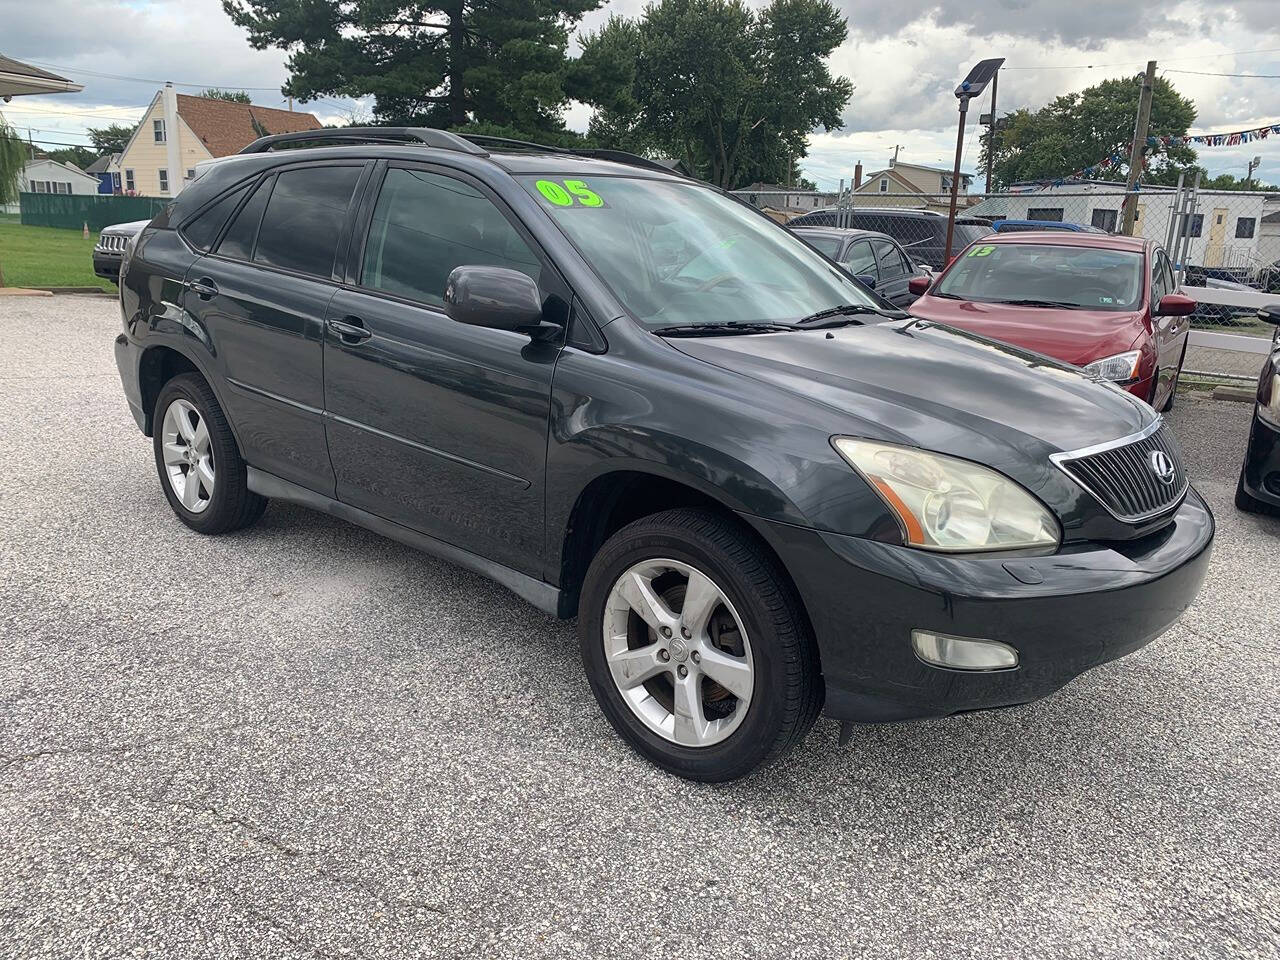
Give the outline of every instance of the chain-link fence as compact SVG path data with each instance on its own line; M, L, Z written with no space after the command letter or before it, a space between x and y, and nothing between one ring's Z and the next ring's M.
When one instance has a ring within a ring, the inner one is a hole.
M1135 216L1133 235L1157 241L1167 252L1184 290L1199 302L1192 324L1198 328L1270 335L1271 329L1258 321L1255 313L1268 294L1280 294L1280 195L1249 192L1148 188L1134 192ZM779 221L794 226L814 226L869 230L888 234L900 243L916 266L934 271L944 267L950 193L889 193L887 181L874 179L855 190L821 192L790 190L743 190L735 193ZM1053 229L1115 234L1122 228L1126 195L1123 184L1076 182L988 194L959 194L951 254L994 231Z

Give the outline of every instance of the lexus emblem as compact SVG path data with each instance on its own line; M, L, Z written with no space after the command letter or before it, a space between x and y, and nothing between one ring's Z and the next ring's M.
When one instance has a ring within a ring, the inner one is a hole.
M1173 462L1169 456L1162 451L1156 450L1149 455L1149 464L1155 475L1165 484L1172 484L1175 478L1176 470Z

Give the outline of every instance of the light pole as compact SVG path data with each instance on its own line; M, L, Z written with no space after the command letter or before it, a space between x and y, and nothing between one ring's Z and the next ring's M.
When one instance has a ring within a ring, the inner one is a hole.
M972 68L968 75L957 87L954 92L959 102L959 120L954 167L951 185L950 202L945 249L942 267L944 269L951 259L957 201L960 178L960 168L962 159L965 123L969 100L980 95L994 78L999 68L1004 63L1004 58L982 60Z
M1245 182L1248 188L1252 188L1252 176L1255 169L1260 166L1261 160L1261 156L1255 156L1248 164L1248 170Z

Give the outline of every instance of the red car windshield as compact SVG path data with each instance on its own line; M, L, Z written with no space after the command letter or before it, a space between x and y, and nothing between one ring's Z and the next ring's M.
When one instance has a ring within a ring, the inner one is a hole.
M1069 245L1035 244L979 244L964 252L931 293L936 296L984 302L1112 311L1133 311L1141 303L1145 273L1143 255L1139 252Z

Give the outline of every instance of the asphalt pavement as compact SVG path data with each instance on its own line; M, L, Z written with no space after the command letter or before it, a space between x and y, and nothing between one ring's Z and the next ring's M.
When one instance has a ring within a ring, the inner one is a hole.
M821 720L798 752L747 781L720 787L684 783L649 766L616 738L596 707L578 661L573 625L555 621L482 578L325 516L274 503L258 526L225 538L200 538L172 517L157 482L149 446L127 412L111 353L119 312L108 298L0 300L0 913L0 957L577 957L872 957L899 958L1274 957L1280 955L1280 521L1237 514L1231 501L1251 408L1184 396L1169 419L1219 523L1215 556L1201 597L1166 636L1032 706L926 722L861 727L841 750L834 722Z

